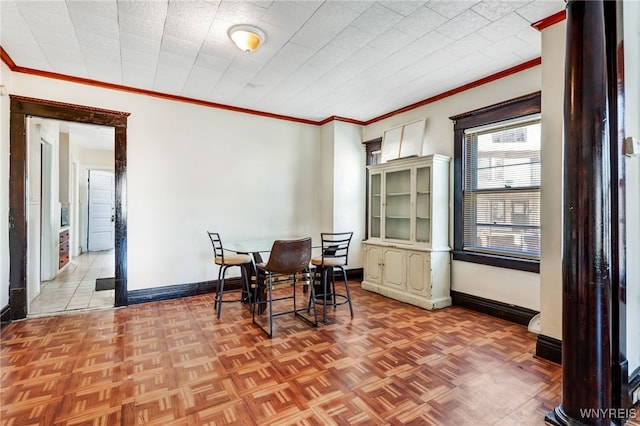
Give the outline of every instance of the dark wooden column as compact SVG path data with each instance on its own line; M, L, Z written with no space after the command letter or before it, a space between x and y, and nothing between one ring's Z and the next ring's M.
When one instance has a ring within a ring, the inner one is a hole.
M569 1L567 5L567 23L564 116L564 182L563 205L563 321L562 357L563 375L562 403L547 416L547 422L563 425L612 425L608 410L612 408L611 331L610 326L612 306L611 281L611 247L612 233L610 152L606 52L605 43L604 2L600 1Z

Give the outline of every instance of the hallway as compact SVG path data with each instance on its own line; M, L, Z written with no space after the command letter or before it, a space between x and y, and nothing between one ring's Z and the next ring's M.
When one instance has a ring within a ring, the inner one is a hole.
M87 310L91 309L110 308L114 306L114 290L95 291L95 282L97 278L113 277L115 273L114 250L95 252L87 252L77 257L73 258L67 268L63 271L53 280L41 283L41 292L33 299L29 305L28 317L35 317L46 316L56 313Z

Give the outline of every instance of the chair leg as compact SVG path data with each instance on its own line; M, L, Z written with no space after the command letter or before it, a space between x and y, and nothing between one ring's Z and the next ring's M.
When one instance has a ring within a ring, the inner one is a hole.
M322 273L323 299L323 322L327 323L326 322L327 314L327 298L328 284L329 276L328 271L329 273L329 268L323 265L322 269Z
M268 296L269 300L269 338L273 338L273 295L272 276L270 272L269 275L269 287L268 292L269 292Z
M317 266L313 268L313 271L309 270L310 282L310 286L314 287L314 289L316 285L316 281L320 281L321 284L321 275L319 279L318 275L321 274L321 269L320 270ZM310 312L312 300L313 295L310 295L308 304L307 308L307 312Z
M220 319L221 315L222 305L222 301L224 293L224 284L225 278L226 266L222 266L219 271L218 288L217 305L218 303L217 312L217 318Z
M254 290L253 297L254 303L251 310L252 314L252 321L255 325L255 312L258 306L257 306L259 301L258 296L259 278L256 272L256 284Z
M344 278L346 293L348 303L350 311L351 316L353 319L353 310L349 287L348 283L348 279L344 267L341 267L342 273Z
M335 267L331 267L330 272L331 291L331 296L332 302L334 309L337 307L336 286L335 288Z
M318 327L317 326L318 322L316 304L315 293L315 289L313 285L309 286L311 287L310 294L311 292L311 299L313 302L314 322L314 326ZM309 269L309 273L311 274L311 272Z
M294 273L293 278L293 309L294 315L298 315L296 303L296 291L297 275L298 274Z
M241 282L240 295L239 299L228 300L227 302L232 302L239 301L242 303L249 302L249 308L252 313L257 295L252 294L249 271L246 267L246 265L221 265L218 274L218 279L217 290L214 297L214 310L217 311L217 318L221 318L221 312L224 300L226 275L226 271L230 267L240 266L240 276Z
M246 299L249 304L249 308L252 312L253 306L253 299L251 293L250 284L250 280L249 276L245 267L245 265L240 265L241 271L241 277L243 281L244 290L244 294L246 294Z
M220 287L221 275L221 271L222 267L221 266L218 272L217 282L216 291L214 295L214 311L218 312L217 311L218 309L218 302L220 295Z

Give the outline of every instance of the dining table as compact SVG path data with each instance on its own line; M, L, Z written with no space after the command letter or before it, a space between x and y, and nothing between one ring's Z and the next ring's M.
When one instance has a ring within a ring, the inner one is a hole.
M307 237L303 236L293 236L295 237L273 238L263 238L225 242L224 249L239 254L249 254L252 258L254 263L244 265L250 283L255 279L257 287L256 295L259 301L264 301L266 298L266 287L260 283L257 277L257 271L255 265L264 262L263 256L268 255L273 245L276 240L293 240ZM317 249L321 248L321 241L312 238L312 249ZM262 314L267 307L263 304L259 304L258 314ZM305 294L308 290L308 286L304 284L303 289ZM310 270L310 281L312 278L312 274Z

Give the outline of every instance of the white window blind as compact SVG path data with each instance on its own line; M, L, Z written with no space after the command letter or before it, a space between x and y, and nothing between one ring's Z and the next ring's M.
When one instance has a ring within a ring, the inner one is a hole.
M528 258L539 258L540 250L540 152L541 134L540 114L473 129L465 129L465 137L463 163L463 250Z

